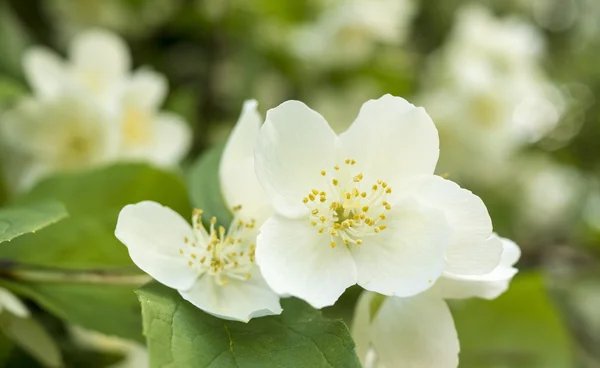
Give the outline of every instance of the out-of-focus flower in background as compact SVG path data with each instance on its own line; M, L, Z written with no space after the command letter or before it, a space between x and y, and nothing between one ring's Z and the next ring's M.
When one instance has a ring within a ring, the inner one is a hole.
M397 46L403 43L410 30L409 26L413 18L416 5L413 0L353 0L349 1L330 1L326 3L325 9L314 22L299 27L290 33L289 47L294 54L304 61L324 67L356 66L371 57L375 48L379 45Z
M540 139L557 125L565 106L560 93L544 74L540 63L544 53L544 41L539 31L524 21L516 18L496 19L487 9L477 5L469 5L459 10L454 27L446 43L433 55L424 77L423 88L419 95L419 100L438 123L442 143L441 169L455 176L486 182L496 181L505 174L512 155L519 149Z
M93 30L77 36L70 45L68 61L64 61L52 51L41 47L33 47L24 54L23 63L26 76L34 93L17 103L16 107L5 114L2 125L4 144L9 151L8 158L20 162L7 165L7 176L15 188L26 188L45 175L64 170L83 169L110 162L126 160L140 160L163 166L175 166L186 153L191 142L191 131L186 122L176 114L161 112L160 107L167 92L167 81L163 76L148 69L140 69L130 73L130 58L127 46L118 36L107 31Z

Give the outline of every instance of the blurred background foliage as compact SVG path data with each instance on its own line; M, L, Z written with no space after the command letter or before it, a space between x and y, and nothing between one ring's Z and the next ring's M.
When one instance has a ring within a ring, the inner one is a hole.
M170 90L165 108L183 115L194 131L193 146L183 166L189 189L177 174L164 174L143 166L115 167L93 173L79 173L48 179L17 199L2 190L2 203L30 203L50 197L64 202L72 217L52 228L17 239L0 252L0 257L46 266L75 268L85 266L125 266L129 263L124 250L112 236L116 216L122 205L144 199L159 200L187 216L189 212L188 190L195 206L219 185L207 184L201 188L197 177L216 174L216 157L195 164L197 157L225 140L245 99L256 98L262 113L288 99L299 99L323 114L339 132L352 121L363 101L390 93L423 105L428 112L437 109L423 98L431 88L431 60L450 43L463 0L399 1L391 17L401 18L390 36L386 30L349 26L330 37L332 24L337 24L332 12L342 0L26 0L0 0L0 109L7 109L28 90L21 64L22 52L32 45L45 45L64 54L72 37L85 30L98 27L110 29L124 37L131 49L134 66L149 65L168 78ZM495 301L469 301L452 304L462 346L461 367L600 367L600 122L600 3L596 0L518 0L500 1L479 1L497 18L518 17L536 29L546 46L537 66L561 97L560 120L540 138L519 147L499 161L483 161L488 172L474 171L478 151L471 151L452 162L454 153L464 148L441 133L441 163L437 170L482 197L490 211L498 234L515 240L523 250L518 273L509 291ZM33 309L39 306L52 313L39 312L56 330L57 339L66 333L55 317L108 333L139 340L139 334L119 333L129 323L139 323L139 315L114 316L116 324L99 323L85 310L78 310L66 300L105 300L86 290L61 289L60 284L40 285L33 283L12 288L31 299ZM349 321L356 292L352 290L326 314ZM76 355L70 343L61 342L64 359L72 365L88 353ZM8 364L23 360L19 349L8 353ZM459 128L473 141L482 139L466 126ZM376 24L385 23L380 14L363 14ZM97 366L115 361L104 354ZM137 308L133 293L128 301ZM452 105L454 94L444 96ZM145 185L128 186L133 180ZM54 242L46 249L39 243Z

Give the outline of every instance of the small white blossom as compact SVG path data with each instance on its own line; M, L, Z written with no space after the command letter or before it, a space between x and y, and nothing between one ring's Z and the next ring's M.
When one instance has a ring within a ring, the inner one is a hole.
M103 110L83 96L70 93L47 99L28 98L21 101L11 110L2 116L2 137L4 146L11 152L6 164L15 163L6 169L11 169L7 177L12 188L26 189L42 177L55 172L90 167L106 163L116 159L118 152L118 127Z
M387 295L410 296L428 289L445 270L457 273L475 275L489 273L498 263L502 246L487 241L493 230L486 207L478 197L451 182L433 174L439 153L437 132L432 121L422 108L417 108L400 98L387 95L379 99L365 102L354 122L347 131L337 136L322 116L298 101L289 101L269 111L260 132L255 155L257 176L276 211L263 226L258 239L257 260L268 283L278 294L289 294L303 299L318 308L333 304L347 287L357 283L366 289Z
M69 48L69 61L63 60L52 51L41 47L33 47L24 54L23 63L26 75L34 94L21 101L2 118L3 142L11 150L9 158L23 157L25 164L14 164L20 172L11 180L22 189L44 175L67 169L84 169L103 163L128 160L141 160L164 166L174 166L186 153L191 142L191 131L182 118L174 114L159 111L167 92L167 81L161 74L143 68L130 73L130 58L126 43L116 35L106 31L93 30L82 34L74 39Z
M497 19L480 5L469 5L459 11L452 31L446 43L433 57L425 77L424 90L418 98L421 103L426 106L440 129L445 154L442 158L441 167L453 174L478 177L478 180L496 179L513 152L526 145L539 140L551 131L559 121L564 109L564 100L556 87L551 84L541 68L544 46L543 37L536 28L517 18Z
M259 200L264 194L256 181L252 154L260 122L255 102L246 102L241 117L229 140L221 161L220 174L223 195L228 204L237 203L233 206L234 217L228 229L216 225L216 218L212 218L209 231L204 228L201 222L202 210L194 211L191 225L174 211L157 203L147 201L125 207L120 213L115 234L128 248L132 260L142 269L162 284L178 290L182 297L204 311L222 318L248 322L251 318L280 313L279 297L266 284L255 261L256 237L261 223L271 212L269 204Z
M456 368L458 365L459 341L451 313L444 299L458 299L474 297L489 299L496 298L508 288L508 284L517 271L513 266L517 261L520 255L519 247L511 241L493 236L489 241L502 242L503 251L500 263L491 273L477 276L452 274L445 272L432 289L416 296L406 298L396 297L387 297L367 292L360 297L355 314L353 326L353 334L358 354L365 368L422 367Z
M302 58L321 65L354 65L363 61L371 55L376 46L380 44L395 46L401 44L407 36L415 8L413 0L353 0L349 1L336 1L328 5L315 23L305 25L290 34L290 45L293 52Z

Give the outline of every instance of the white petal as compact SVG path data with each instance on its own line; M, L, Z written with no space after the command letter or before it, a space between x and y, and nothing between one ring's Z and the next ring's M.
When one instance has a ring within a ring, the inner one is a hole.
M140 69L133 73L127 84L124 99L124 104L127 105L131 104L142 109L157 109L162 103L168 90L167 81L164 76L149 69Z
M191 129L187 123L180 116L173 113L165 113L159 114L156 118L156 130L154 134L154 145L149 153L151 161L162 166L173 166L178 164L188 152L192 141L192 134Z
M346 288L356 283L356 269L353 259L345 246L341 245L331 248L329 236L317 232L315 228L311 227L308 220L291 220L274 214L263 226L257 240L256 259L263 275L269 285L280 295L285 294L295 296L304 300L316 308L333 305Z
M357 168L374 179L379 179L389 182L393 188L398 182L415 175L428 175L433 174L439 155L439 143L437 131L432 121L423 108L417 108L403 99L389 95L385 95L379 99L367 101L362 107L355 121L346 132L340 135L340 140L348 157L354 158L357 162Z
M257 101L249 100L244 103L241 115L227 142L220 160L219 172L221 188L225 201L230 209L240 204L245 214L257 220L259 224L263 223L272 211L268 198L258 181L254 167L254 150L262 119L257 110Z
M18 317L24 318L29 317L30 313L22 301L16 296L5 288L0 288L0 311L5 310Z
M256 171L259 181L270 199L277 212L289 217L300 217L308 212L302 201L309 191L323 181L320 175L321 170L333 167L337 137L323 117L299 101L287 101L275 108L268 111L265 122L260 131L257 143L255 158Z
M186 291L180 291L182 297L204 311L220 318L239 321L246 322L253 318L269 315L281 314L282 309L279 302L279 296L270 289L264 280L260 277L260 273L255 272L251 278L247 280L228 279L228 284L224 286L217 283L212 275L205 274L196 282L192 288Z
M375 313L373 313L373 306L374 298L379 297L376 293L365 291L360 296L355 307L351 330L353 339L356 345L356 352L363 366L372 366L368 364L369 358L369 353L372 351L371 346L370 325Z
M388 367L419 368L431 367L440 368L454 368L458 367L459 341L450 310L442 299L434 297L426 293L417 296L408 298L388 297L383 303L371 325L370 333L372 344L377 354L378 363Z
M118 83L125 75L130 67L130 57L128 48L125 42L117 35L108 31L98 29L85 32L75 38L70 46L69 53L73 63L76 72L87 87L94 91L105 91L105 89Z
M494 299L507 290L511 280L518 270L512 266L517 262L520 256L520 248L513 242L504 238L499 238L494 235L488 241L500 243L503 248L502 258L499 265L490 273L483 275L460 275L449 273L445 273L438 281L434 287L435 291L444 298L449 299L459 299L477 297L487 299Z
M428 205L443 211L454 233L453 241L446 254L447 267L445 271L465 275L479 275L491 272L499 263L502 247L498 242L488 241L492 233L492 223L486 207L480 198L469 191L461 188L453 182L437 176L432 176L423 181L417 181L416 197Z
M136 265L155 279L167 286L177 289L188 289L193 285L197 277L197 273L187 265L187 259L179 254L179 249L185 247L184 238L195 239L191 227L181 216L171 209L152 201L145 201L125 206L120 212L115 232L116 237L127 246L131 258Z
M358 273L358 284L368 290L387 295L410 296L430 288L443 271L445 266L444 255L451 238L451 233L445 218L440 211L420 204L413 200L407 199L395 204L389 213L386 222L387 229L367 237L363 237L363 243L359 246L352 246L351 251L355 261Z
M41 96L46 97L56 96L64 86L66 75L63 61L52 51L48 49L39 47L33 47L25 52L23 59L23 66L26 78L34 91Z

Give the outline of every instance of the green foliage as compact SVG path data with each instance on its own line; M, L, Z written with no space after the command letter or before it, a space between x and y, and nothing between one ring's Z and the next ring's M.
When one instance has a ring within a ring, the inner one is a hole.
M26 206L19 206L0 209L0 243L8 241L27 233L32 233L61 220L67 216L66 208L61 203L54 201L46 201L41 202Z
M224 146L218 146L209 150L196 161L190 170L188 177L190 196L194 207L204 210L203 216L203 220L207 222L212 216L216 216L219 223L228 224L232 221L232 216L225 203L221 192L219 178L219 167L220 159Z
M2 272L13 280L4 284L10 289L35 301L56 315L70 322L108 334L141 340L141 321L139 305L132 290L148 278L133 266L126 249L113 235L119 211L125 205L145 200L153 200L168 206L185 215L191 214L183 182L177 176L145 165L129 164L114 166L92 171L56 176L41 183L18 201L22 203L36 202L50 196L60 199L67 206L71 217L56 225L34 234L25 235L0 248L0 258L10 261Z
M521 273L514 279L509 290L496 300L490 301L474 299L455 303L452 309L461 345L461 367L486 368L504 366L514 368L562 368L573 367L573 361L568 334L564 324L545 291L542 277L536 273Z
M22 318L13 316L9 314L3 314L0 319L0 327L7 336L24 350L34 357L46 367L60 367L63 365L61 353L56 343L40 323L32 318Z
M140 164L122 164L92 171L59 175L43 181L18 201L24 203L35 202L50 197L59 199L67 208L71 216L66 220L41 232L23 237L0 249L0 258L6 258L32 264L56 267L92 267L97 268L130 265L131 261L124 246L113 236L119 211L128 204L146 200L152 200L170 207L187 218L191 213L183 182L173 174Z
M246 323L227 321L208 315L181 298L177 292L157 283L151 283L138 290L143 313L144 331L148 344L152 367L254 367L258 368L279 367L336 367L345 368L360 367L348 329L340 320L329 320L303 302L296 299L282 299L283 315L258 318Z

